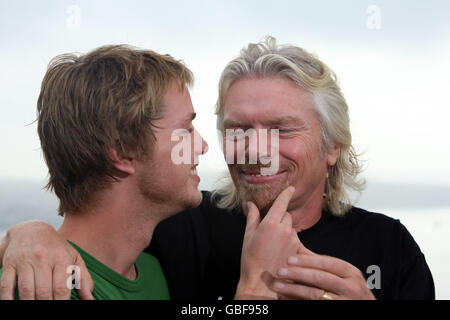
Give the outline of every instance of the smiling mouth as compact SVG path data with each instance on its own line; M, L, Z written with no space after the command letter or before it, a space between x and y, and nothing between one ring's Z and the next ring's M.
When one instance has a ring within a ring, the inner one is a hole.
M200 181L200 177L198 176L197 169L197 165L193 166L190 170L190 177L197 183L201 182Z
M281 170L274 173L267 173L263 174L260 169L258 170L241 170L240 169L239 174L243 176L245 181L250 184L267 183L273 182L286 173L286 170Z

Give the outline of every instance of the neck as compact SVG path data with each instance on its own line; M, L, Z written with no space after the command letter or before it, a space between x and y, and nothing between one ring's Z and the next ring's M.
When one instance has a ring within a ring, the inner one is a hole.
M139 196L132 196L140 193L127 191L120 183L102 192L93 206L89 210L66 213L63 223L58 232L67 239L75 243L108 267L132 280L136 278L134 263L143 250L150 244L155 226L164 218L162 209Z
M292 216L293 228L298 232L302 231L311 227L317 223L320 220L325 201L323 198L324 183L320 183L314 191L306 195L302 198L292 202L293 209L288 209Z

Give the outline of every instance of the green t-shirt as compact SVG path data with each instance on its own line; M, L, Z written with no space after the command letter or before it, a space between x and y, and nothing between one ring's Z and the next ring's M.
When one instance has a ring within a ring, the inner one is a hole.
M146 253L141 253L135 263L137 271L137 280L131 280L116 272L99 261L72 242L68 241L81 255L90 273L95 285L93 295L96 300L166 300L170 299L166 280L158 261L154 256ZM72 290L71 299L79 299L76 290ZM2 272L0 268L0 279ZM16 299L18 297L16 291Z

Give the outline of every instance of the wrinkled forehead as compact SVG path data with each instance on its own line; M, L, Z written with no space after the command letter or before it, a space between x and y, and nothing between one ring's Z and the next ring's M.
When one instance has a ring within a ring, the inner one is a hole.
M231 86L224 98L223 109L218 121L222 122L217 125L227 127L240 124L245 125L259 124L264 126L291 125L303 125L307 122L313 121L316 117L313 106L313 99L311 94L294 83L289 79L281 78L257 79L248 79L240 80Z

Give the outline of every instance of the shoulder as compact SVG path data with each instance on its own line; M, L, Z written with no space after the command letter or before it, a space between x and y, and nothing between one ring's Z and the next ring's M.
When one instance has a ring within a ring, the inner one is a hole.
M383 213L369 211L358 207L352 207L344 216L344 217L348 217L352 219L359 220L360 222L367 221L383 224L389 224L396 223L399 221Z
M351 223L355 225L355 229L359 231L361 237L370 237L372 240L377 239L382 243L391 247L397 247L400 254L406 258L406 256L414 257L419 254L422 254L420 249L410 232L407 229L399 220L382 213L373 212L356 207L352 207L350 211L343 217Z
M347 224L352 225L356 227L362 228L367 231L384 232L403 232L403 228L405 229L398 219L391 217L386 214L382 213L369 211L358 207L353 207L342 217L338 217L334 219L341 219Z
M372 264L378 265L383 273L382 280L384 289L383 296L386 299L434 299L435 296L433 279L423 253L414 238L404 225L397 219L392 218L384 214L371 212L358 208L353 208L348 214L348 218L358 221L361 227L358 233L359 238L364 240L366 251L370 252L370 261L376 261Z

